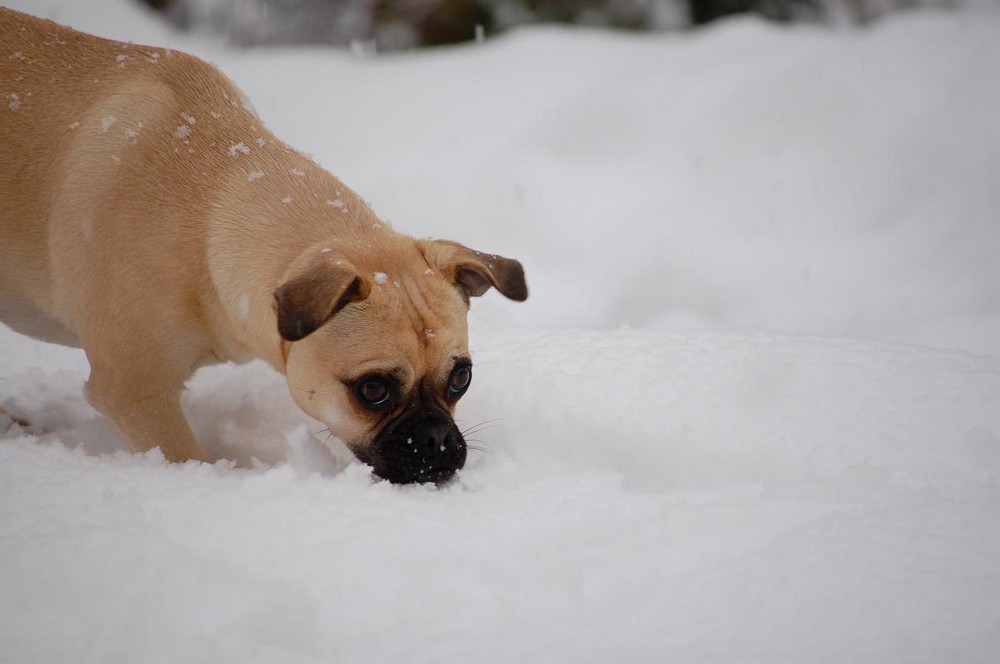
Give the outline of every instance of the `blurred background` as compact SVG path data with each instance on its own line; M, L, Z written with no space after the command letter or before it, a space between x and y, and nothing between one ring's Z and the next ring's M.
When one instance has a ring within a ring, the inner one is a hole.
M205 447L241 465L166 467L154 455L134 456L80 394L88 369L85 353L35 341L0 326L0 407L35 426L0 432L0 662L196 662L377 664L387 662L571 662L840 662L995 663L1000 652L1000 39L1000 0L0 0L2 4L115 40L179 49L214 63L246 93L270 131L342 179L402 233L450 239L524 262L532 297L521 305L491 293L473 303L469 322L477 385L462 402L458 421L490 449L470 456L459 485L441 491L373 485L364 466L339 467L312 433L323 428L295 408L284 378L262 364L208 366L192 380L183 406ZM30 114L33 88L16 79L0 92L23 101L0 112ZM54 42L0 49L0 68L23 62ZM107 58L108 73L130 75L128 59ZM0 160L26 158L16 144L0 150ZM179 118L145 130L175 132ZM213 132L212 118L201 117L196 131Z
M321 44L350 46L367 50L390 51L479 40L517 26L539 23L573 24L636 31L682 30L708 23L721 17L749 12L776 21L833 24L865 24L893 11L917 7L937 7L954 8L992 0L136 0L159 10L179 28L215 33L234 45L295 44Z

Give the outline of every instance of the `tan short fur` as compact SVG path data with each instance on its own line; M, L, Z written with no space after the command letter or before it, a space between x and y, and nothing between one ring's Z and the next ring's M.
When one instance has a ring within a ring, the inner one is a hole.
M287 376L293 398L307 413L322 421L364 459L390 414L366 412L344 385L367 372L392 372L400 378L399 409L411 404L421 390L440 395L457 358L467 358L466 318L468 299L492 286L516 300L528 296L518 262L478 253L453 243L420 241L395 232L343 183L274 137L262 125L237 88L214 67L181 52L100 39L0 7L0 319L14 329L40 339L84 348L92 369L85 391L90 402L112 420L135 452L159 446L169 460L205 459L180 410L179 395L192 372L206 364L262 358ZM450 414L455 404L425 396Z

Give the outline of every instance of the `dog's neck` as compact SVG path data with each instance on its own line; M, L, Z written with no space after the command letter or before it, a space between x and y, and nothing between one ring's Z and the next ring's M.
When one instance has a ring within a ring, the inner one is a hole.
M278 332L274 308L274 292L292 261L310 246L337 238L334 248L346 244L364 247L395 234L354 191L306 157L268 136L264 148L253 150L231 168L212 213L215 217L208 239L208 270L218 301L216 310L222 312L213 323L217 339L226 339L214 349L219 359L241 362L260 357L280 371L284 371L287 349Z

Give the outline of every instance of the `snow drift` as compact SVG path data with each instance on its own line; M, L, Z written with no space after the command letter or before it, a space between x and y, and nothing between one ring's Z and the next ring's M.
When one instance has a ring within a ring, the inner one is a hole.
M1000 49L998 14L912 14L857 33L779 28L743 19L685 37L642 38L555 29L525 31L483 46L367 60L318 50L236 53L169 33L132 5L106 0L89 5L43 0L22 8L109 36L175 45L215 61L245 89L270 127L351 183L402 231L447 237L524 260L533 296L523 308L489 297L475 304L470 323L477 376L458 417L487 451L473 454L458 481L440 490L378 483L337 444L312 438L319 426L294 409L281 377L259 364L207 369L194 378L184 404L198 436L226 462L169 466L156 453L134 457L79 394L87 369L83 353L38 343L0 328L0 407L32 423L0 432L0 662L659 662L993 662L1000 647L1000 274L998 264Z

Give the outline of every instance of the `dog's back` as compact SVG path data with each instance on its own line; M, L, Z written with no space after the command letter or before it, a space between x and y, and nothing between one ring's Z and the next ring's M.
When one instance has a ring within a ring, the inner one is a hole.
M185 250L165 251L165 244L190 241L197 230L177 233L171 222L191 224L211 203L201 198L210 189L189 185L199 177L221 179L229 166L222 142L228 126L245 126L254 119L242 105L240 91L210 65L181 52L95 38L25 14L0 7L0 150L0 319L19 331L47 340L78 345L71 326L88 280L100 278L109 284L127 275L95 274L95 265L110 264L91 253L91 244L105 254L159 250L162 255L193 255ZM198 120L213 125L213 132L199 131ZM52 255L61 256L59 265L49 260ZM100 243L89 242L100 233Z

